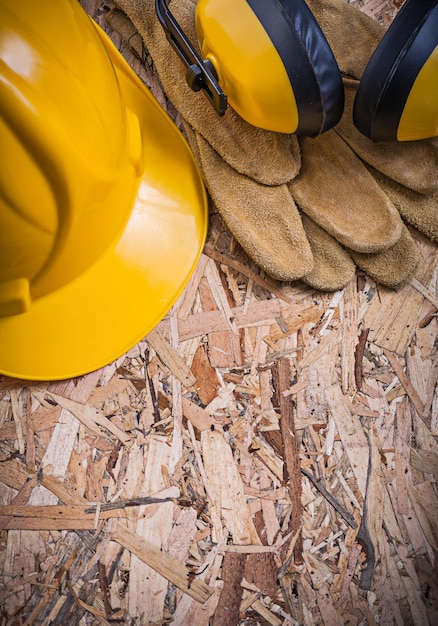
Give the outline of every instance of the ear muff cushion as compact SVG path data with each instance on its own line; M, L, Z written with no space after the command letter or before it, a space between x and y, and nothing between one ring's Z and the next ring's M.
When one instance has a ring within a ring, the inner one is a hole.
M342 116L344 104L344 92L339 68L327 41L311 11L303 0L246 0L265 29L282 60L288 75L296 100L299 116L297 134L315 136L334 126Z
M362 133L374 141L394 141L398 139L399 126L406 104L418 75L429 59L436 56L436 49L438 45L438 5L436 0L408 0L404 5L377 47L366 68L361 79L354 102L353 119L356 126ZM438 93L438 69L433 72L435 79L432 84L427 85L428 93L416 94L415 97L427 99L429 95ZM421 116L421 103L418 108ZM438 110L434 119L438 119Z

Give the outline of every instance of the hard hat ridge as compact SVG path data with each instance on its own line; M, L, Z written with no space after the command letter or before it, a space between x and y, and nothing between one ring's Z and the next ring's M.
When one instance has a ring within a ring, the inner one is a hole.
M182 291L200 255L206 232L207 204L203 182L184 138L105 35L75 0L46 0L42 6L29 0L0 0L0 220L0 373L32 379L58 379L79 375L105 365L128 350L160 320ZM175 155L168 159L168 149Z

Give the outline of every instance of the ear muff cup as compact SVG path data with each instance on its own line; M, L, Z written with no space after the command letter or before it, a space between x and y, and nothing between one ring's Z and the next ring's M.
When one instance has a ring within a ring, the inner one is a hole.
M320 27L306 3L301 0L248 0L248 3L265 29L282 60L290 81L295 96L298 112L298 125L295 132L301 135L315 136L335 126L342 116L344 105L344 92L339 68L329 45Z
M229 103L240 116L251 124L270 130L309 136L315 136L334 126L342 116L344 105L344 92L339 67L320 27L304 0L199 0L197 7L197 34L203 57L211 62L216 71L220 85L227 95ZM269 52L272 63L266 64L266 48L270 48Z
M434 0L407 0L374 52L361 78L354 102L353 119L358 130L373 141L406 141L429 138L438 135L438 3Z

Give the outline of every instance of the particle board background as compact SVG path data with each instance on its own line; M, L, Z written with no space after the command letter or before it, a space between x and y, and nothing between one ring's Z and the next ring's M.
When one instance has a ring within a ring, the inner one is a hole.
M74 380L37 384L0 377L0 617L2 625L96 624L255 625L434 625L438 623L437 555L438 551L438 422L437 287L436 246L415 234L423 259L415 279L397 293L383 288L361 273L344 290L334 293L317 292L300 283L281 285L260 274L233 240L212 205L208 241L196 271L181 298L158 327L126 355L101 370ZM146 50L142 60L132 56L128 44L112 33L114 41L177 123L178 117L165 101ZM388 26L400 3L371 0L354 3ZM96 0L81 2L101 25L108 6Z

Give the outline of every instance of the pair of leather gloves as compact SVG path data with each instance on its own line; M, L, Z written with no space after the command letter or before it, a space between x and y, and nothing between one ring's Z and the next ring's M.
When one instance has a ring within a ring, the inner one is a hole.
M352 110L355 93L363 71L385 30L371 18L341 0L306 0L325 35L341 70L345 91L345 111L337 127L315 138L303 138L259 129L247 123L230 108L224 117L218 117L203 93L195 94L186 84L184 66L170 46L155 13L154 0L116 0L118 8L107 15L108 23L135 46L132 34L137 30L152 58L166 95L182 117L184 130L213 201L231 232L249 256L270 276L281 281L301 280L315 288L328 291L341 289L353 278L357 266L378 282L394 289L412 279L419 262L418 248L407 227L411 225L434 241L438 241L438 139L399 143L374 143L361 134L353 125ZM197 41L194 17L196 2L192 0L174 0L171 10L192 43Z

